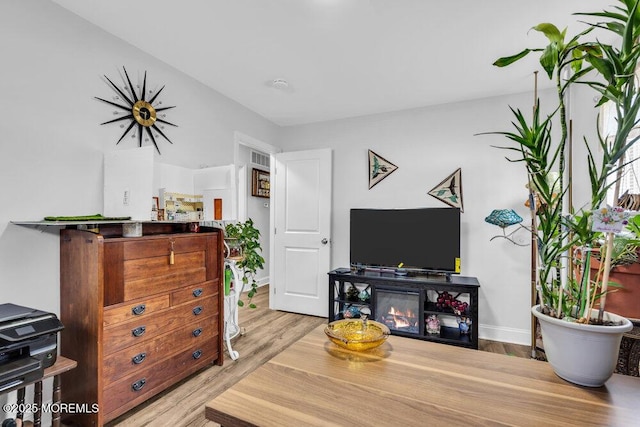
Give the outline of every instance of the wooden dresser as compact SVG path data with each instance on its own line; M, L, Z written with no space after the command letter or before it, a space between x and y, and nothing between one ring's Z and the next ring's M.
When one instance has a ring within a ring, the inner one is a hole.
M223 365L223 293L221 289L223 281L223 237L221 229L203 228L197 233L188 232L184 224L144 223L142 237L121 238L121 225L100 225L100 233L71 229L61 230L60 252L61 278L61 319L65 327L60 344L62 355L78 362L77 368L63 375L63 402L85 404L92 409L98 403L99 410L67 415L63 420L67 423L85 426L100 426L124 413L198 370L212 363Z

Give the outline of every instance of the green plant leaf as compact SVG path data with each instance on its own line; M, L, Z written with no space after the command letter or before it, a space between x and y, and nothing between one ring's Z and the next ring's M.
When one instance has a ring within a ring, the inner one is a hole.
M544 50L540 58L540 63L550 79L554 78L553 77L553 73L558 63L558 57L559 53L558 50L558 46L554 43L547 46Z
M534 30L541 32L548 38L550 42L559 44L563 43L564 39L564 31L562 34L556 26L550 23L541 23L533 27Z
M494 66L500 67L504 67L509 65L521 59L526 56L531 52L535 50L529 49L524 49L524 50L514 55L500 58L493 63Z

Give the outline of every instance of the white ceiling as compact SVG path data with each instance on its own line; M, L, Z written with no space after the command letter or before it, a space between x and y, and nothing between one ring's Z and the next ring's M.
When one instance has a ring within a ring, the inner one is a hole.
M192 77L277 124L286 126L386 112L528 91L533 88L534 57L507 69L499 69L490 65L498 57L516 53L526 47L539 47L546 44L543 35L527 29L541 22L551 22L561 27L568 26L570 36L584 28L572 12L600 11L616 1L612 0L469 0L447 1L413 0L52 0L58 4ZM283 91L273 88L269 83L278 77L289 81L289 88ZM540 87L549 86L541 75Z

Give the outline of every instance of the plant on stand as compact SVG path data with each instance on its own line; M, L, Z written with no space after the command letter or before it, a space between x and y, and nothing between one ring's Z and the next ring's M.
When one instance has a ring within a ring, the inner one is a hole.
M639 0L619 0L614 12L577 13L584 16L606 20L594 24L567 41L566 30L560 31L554 24L542 23L532 28L548 38L549 44L542 48L526 49L515 55L498 59L494 65L502 67L513 63L533 52L540 52L540 64L549 78L555 82L558 104L549 116L541 118L539 100L534 106L530 124L521 111L513 109L515 132L496 132L516 143L516 147L499 147L517 152L519 157L508 161L525 163L529 183L529 198L532 215L532 230L536 236L536 288L540 305L532 308L532 313L540 320L545 352L557 375L576 383L589 386L601 386L613 373L622 334L633 327L628 320L605 311L613 238L613 232L606 232L606 243L601 249L605 262L600 280L592 280L588 270L590 256L583 256L580 261L573 258L573 247L589 254L600 235L593 227L594 218L623 214L604 205L608 191L614 188L614 201L618 198L620 173L625 164L624 155L637 138L628 139L636 122L640 105L635 74L640 54L640 48L636 42L640 31ZM598 135L598 146L601 158L597 159L586 138L587 163L591 194L589 205L577 210L572 206L570 173L567 168L567 146L570 139L567 110L565 100L570 94L570 88L577 84L589 86L598 93L600 105L610 101L615 109L617 130L614 138ZM550 335L561 328L602 331L612 349L605 359L605 350L591 350L581 347L582 342L590 339L555 338ZM620 37L620 47L595 41L584 42L580 40L597 28L611 31ZM592 355L598 356L591 364L581 369L577 362ZM554 122L560 123L560 139L554 143L552 128ZM574 275L573 264L580 262L586 274ZM591 81L584 79L595 72L600 75ZM557 360L568 357L568 367ZM595 302L599 300L599 309L595 309Z
M251 287L247 293L248 303L250 308L256 308L256 305L252 303L252 299L258 291L258 285L255 279L255 275L259 269L263 269L265 260L260 253L262 250L260 243L260 231L254 227L253 221L249 218L244 222L230 223L225 226L225 238L236 239L242 250L242 257L236 264L243 272L242 277L243 287L250 283ZM237 304L242 307L245 304L243 300L239 299Z

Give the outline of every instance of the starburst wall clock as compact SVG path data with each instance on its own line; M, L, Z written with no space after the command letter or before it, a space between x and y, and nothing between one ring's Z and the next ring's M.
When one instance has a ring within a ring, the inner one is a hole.
M105 78L116 93L112 101L98 97L94 98L120 109L113 113L121 116L100 124L103 125L120 122L126 122L120 124L120 128L126 128L116 143L118 144L132 131L131 138L137 138L139 147L142 147L143 140L152 142L159 154L158 140L160 136L172 144L174 143L163 133L164 125L178 126L165 120L166 114L158 114L176 106L161 107L162 102L158 98L165 86L163 86L156 92L147 89L146 70L144 74L142 88L137 84L138 92L134 87L124 66L123 68L126 84L122 89L115 84L105 74Z

